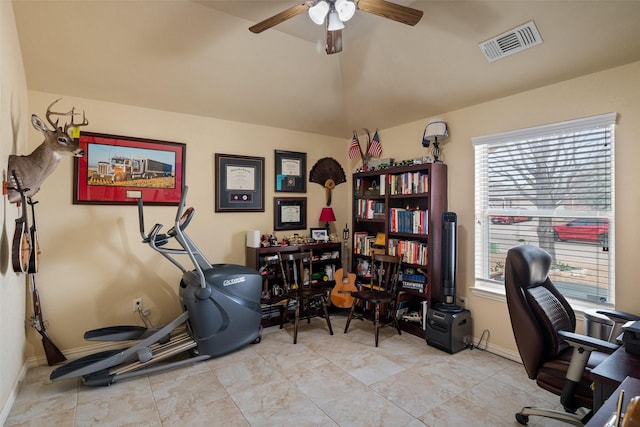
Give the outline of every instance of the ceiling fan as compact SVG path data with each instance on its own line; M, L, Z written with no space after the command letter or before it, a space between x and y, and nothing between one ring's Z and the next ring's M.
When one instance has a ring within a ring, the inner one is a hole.
M327 54L333 54L342 51L342 31L345 22L351 19L356 9L409 25L413 26L417 24L423 15L423 11L382 0L308 0L287 9L250 27L249 30L254 33L259 33L307 11L313 22L319 25L325 24L327 37L326 48Z

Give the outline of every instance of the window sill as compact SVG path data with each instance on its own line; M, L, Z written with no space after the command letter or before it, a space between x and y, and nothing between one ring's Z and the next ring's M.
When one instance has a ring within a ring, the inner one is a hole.
M471 294L477 297L495 301L498 301L506 303L506 296L504 288L488 286L482 283L476 283L470 290ZM603 309L615 309L615 307L610 304L600 304L590 303L585 301L568 299L568 301L575 313L578 320L583 320L583 315L586 310Z

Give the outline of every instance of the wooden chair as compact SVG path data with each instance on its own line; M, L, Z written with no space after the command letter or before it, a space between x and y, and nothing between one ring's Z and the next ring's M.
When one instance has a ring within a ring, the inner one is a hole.
M288 314L288 307L292 302L295 306L294 317L293 321L294 325L294 338L293 343L296 344L300 319L307 319L309 324L312 317L324 317L331 336L333 332L327 306L327 291L319 287L313 287L311 282L312 272L312 251L299 253L278 253L285 292L285 307L280 327L282 329L284 325L285 321L289 321Z
M360 290L350 293L355 299L349 313L345 327L344 333L347 333L356 306L360 304L365 308L368 306L373 306L373 319L375 334L375 346L378 347L379 335L379 328L388 324L393 324L396 328L399 334L401 334L400 325L396 316L397 299L399 288L399 269L401 262L401 257L375 253L372 257L370 265L371 275L371 283L362 285ZM380 314L382 305L386 308L386 318L381 321Z

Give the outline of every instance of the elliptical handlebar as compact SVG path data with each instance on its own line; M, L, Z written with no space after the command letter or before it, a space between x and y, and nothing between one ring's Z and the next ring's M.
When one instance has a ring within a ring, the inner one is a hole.
M140 233L144 243L150 243L154 240L157 245L162 245L167 243L169 237L175 237L176 234L175 227L178 226L182 232L189 224L195 212L194 208L192 207L187 208L183 213L188 187L184 186L181 199L179 203L175 222L175 226L170 229L166 234L158 234L163 225L161 224L155 224L149 233L150 234L145 234L144 216L144 205L141 197L137 199L139 226Z
M165 234L159 234L163 224L155 224L149 233L145 235L144 226L144 220L143 203L142 198L138 198L137 202L140 231L144 243L149 244L153 249L161 254L182 271L187 273L187 269L171 256L179 254L188 255L196 270L201 282L201 288L206 286L203 270L209 269L211 265L187 235L183 232L192 220L195 210L191 207L184 209L186 198L188 191L188 187L184 185L182 194L176 214L174 226ZM158 247L165 245L170 238L174 238L180 245L182 249L162 248Z
M189 207L181 216L178 222L180 231L183 231L189 224L195 212L194 207ZM167 236L174 237L176 233L175 225L167 232Z

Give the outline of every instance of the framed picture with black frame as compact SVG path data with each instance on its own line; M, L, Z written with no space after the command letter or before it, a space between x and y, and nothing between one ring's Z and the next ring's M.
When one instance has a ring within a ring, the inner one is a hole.
M306 153L289 151L275 150L275 192L291 192L306 193Z
M307 197L288 197L282 198L274 197L274 230L295 230L306 229L306 207Z
M216 153L215 158L216 171L215 194L215 212L265 212L264 164L264 157L257 157L233 155Z
M319 242L324 242L328 240L328 230L325 228L311 228L310 231L310 236L314 241Z

